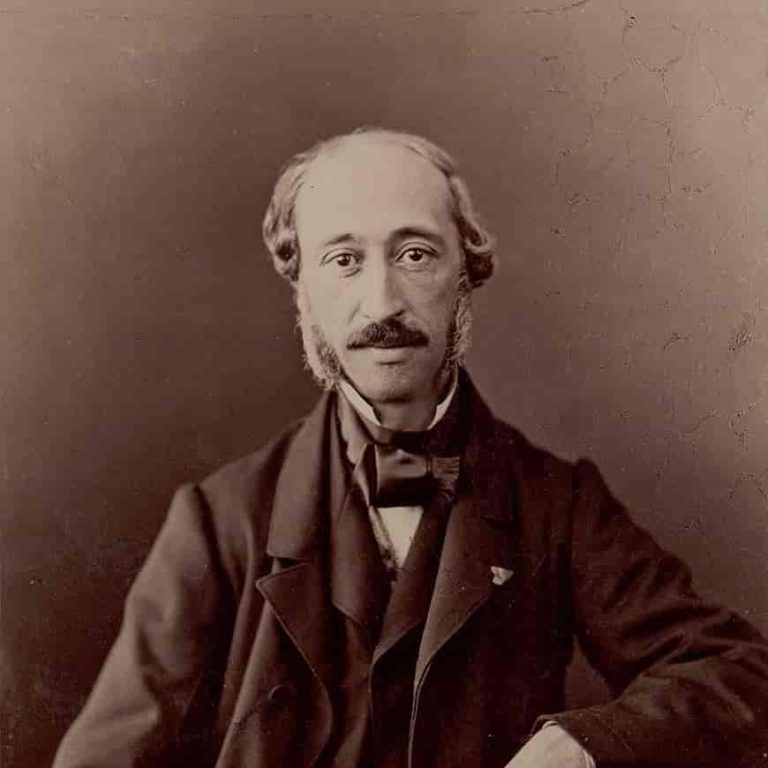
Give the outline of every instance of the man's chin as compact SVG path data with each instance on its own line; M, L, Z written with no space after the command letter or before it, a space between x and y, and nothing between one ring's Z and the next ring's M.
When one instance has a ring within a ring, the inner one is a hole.
M391 359L386 355L374 366L345 369L346 377L359 393L371 404L393 404L411 401L423 395L434 386L434 381L425 378L423 370L419 370L414 366L398 360L396 352L392 352Z

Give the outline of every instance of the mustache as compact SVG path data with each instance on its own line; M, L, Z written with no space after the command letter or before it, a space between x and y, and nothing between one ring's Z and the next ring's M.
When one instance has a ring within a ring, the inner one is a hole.
M414 347L427 346L430 340L425 333L418 329L407 326L401 321L395 318L380 322L373 322L350 335L347 344L347 349L359 349L369 347L379 348Z

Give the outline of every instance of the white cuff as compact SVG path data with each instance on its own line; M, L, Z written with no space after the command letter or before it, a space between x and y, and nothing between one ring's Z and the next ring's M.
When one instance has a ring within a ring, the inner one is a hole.
M591 754L580 744L579 745L581 750L584 763L584 768L596 768L596 764ZM541 729L543 729L555 725L562 728L556 721L550 720L544 722Z

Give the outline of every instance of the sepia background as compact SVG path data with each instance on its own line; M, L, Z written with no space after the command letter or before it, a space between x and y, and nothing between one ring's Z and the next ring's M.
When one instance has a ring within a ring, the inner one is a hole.
M536 441L565 457L590 456L642 524L691 564L700 591L732 604L768 631L768 265L768 7L763 0L322 0L4 0L0 5L0 704L3 710L0 761L5 768L49 765L56 743L84 700L119 623L122 599L155 534L175 486L253 449L311 406L317 394L301 366L288 287L273 273L260 241L260 219L281 162L316 139L369 123L424 133L458 155L484 217L500 239L498 275L476 294L476 330L470 372L495 411ZM572 675L572 704L603 695L599 683L582 668Z

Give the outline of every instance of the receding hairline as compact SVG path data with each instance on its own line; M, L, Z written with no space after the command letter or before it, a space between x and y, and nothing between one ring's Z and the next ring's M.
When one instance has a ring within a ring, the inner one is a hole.
M317 145L306 153L297 190L304 186L308 177L316 166L329 162L346 153L379 147L390 147L406 156L413 157L420 164L426 165L438 173L446 183L446 191L450 194L448 179L449 174L455 172L455 164L445 152L427 140L417 136L392 130L377 129L354 132L331 138Z
M311 162L351 144L372 143L392 144L408 150L437 166L441 164L455 168L455 161L444 149L425 137L399 130L377 127L362 127L348 133L334 136L321 141L302 154ZM435 163L432 156L440 161Z
M453 214L454 202L448 177L445 171L433 162L430 158L386 134L361 133L342 136L330 146L323 149L307 161L302 170L301 177L297 182L293 203L293 212L294 222L298 217L301 200L307 192L311 195L319 181L320 186L327 182L322 175L325 168L333 169L336 160L343 160L348 153L352 153L353 162L356 153L383 147L391 148L403 158L412 159L414 168L424 169L431 179L427 186L434 184L434 189L438 189L449 215ZM357 169L354 164L347 169L342 166L342 179L345 172L355 175ZM387 165L386 156L381 159ZM318 179L315 174L320 174Z

